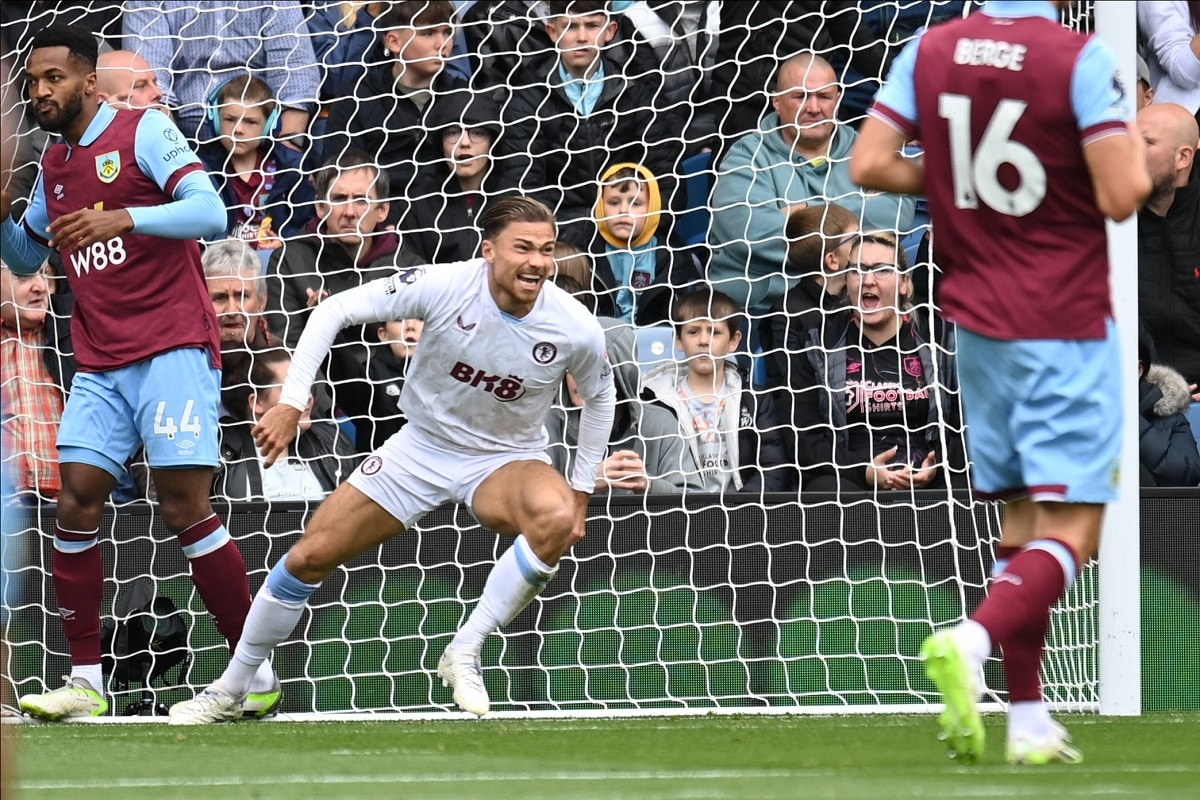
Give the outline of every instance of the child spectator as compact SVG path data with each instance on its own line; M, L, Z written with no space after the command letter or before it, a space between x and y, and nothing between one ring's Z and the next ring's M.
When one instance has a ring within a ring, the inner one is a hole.
M479 255L482 237L475 223L488 203L516 193L518 185L497 166L493 153L502 130L499 111L494 101L484 95L453 95L437 106L428 117L430 130L440 133L441 157L429 169L434 191L430 197L410 197L409 209L400 226L406 242L425 262L441 264L467 260Z
M615 310L614 316L622 321L642 325L653 325L669 320L672 292L699 278L687 252L678 254L658 238L662 206L659 182L645 166L620 162L602 174L595 212L597 230L606 246L595 254L595 278L601 291L609 293Z
M313 217L314 189L303 173L303 155L295 149L277 144L274 138L278 130L279 106L269 86L259 78L244 74L223 83L212 95L205 123L207 130L198 152L228 211L228 224L223 236L243 240L259 251L279 248L283 239L299 234Z
M674 413L700 467L705 491L783 492L794 488L785 459L782 439L770 399L757 396L746 377L730 358L743 338L737 322L738 308L732 299L719 292L706 288L682 296L675 302L672 317L677 348L687 357L682 363L665 363L651 369L642 379L646 391Z
M607 358L612 366L617 396L617 405L606 458L601 464L595 487L596 493L631 494L672 494L704 491L698 465L687 440L673 414L661 406L643 401L638 396L639 371L634 355L635 337L632 328L615 320L601 318L605 328ZM545 422L548 438L547 454L555 468L564 474L570 474L576 456L582 400L569 373L564 380L564 406L554 406Z
M370 348L367 365L367 374L371 385L370 420L358 424L371 426L371 451L377 451L388 438L403 427L407 420L399 404L400 397L410 364L424 327L424 321L419 319L388 321L378 326L377 333L381 345Z
M1157 362L1156 345L1143 324L1139 332L1140 486L1163 487L1192 487L1200 485L1200 456L1190 424L1185 414L1191 402L1188 384L1179 372L1166 365Z
M570 292L595 315L605 317L615 317L615 310L611 295L599 293L593 263L589 255L572 243L564 241L556 241L554 248L554 259L556 266L555 283ZM563 281L570 283L570 289Z
M538 76L538 83L515 87L505 109L505 132L502 149L513 165L524 189L555 211L560 237L590 251L596 231L591 212L595 204L594 182L609 164L626 161L645 165L656 176L672 176L681 150L681 129L674 110L661 109L648 85L625 78L622 67L605 53L619 26L609 11L609 3L590 0L549 3L550 16L544 25L555 48L548 57L530 59L529 74ZM672 196L673 188L663 187L663 197Z
M437 190L436 173L430 168L442 158L441 136L426 125L435 108L448 99L471 91L467 82L443 69L453 47L455 6L447 0L404 0L392 3L375 21L387 60L370 64L353 91L332 103L325 127L325 140L321 143L322 161L337 159L352 148L367 151L388 176L392 194L381 199L413 198ZM407 211L405 203L394 203L387 221L394 224Z

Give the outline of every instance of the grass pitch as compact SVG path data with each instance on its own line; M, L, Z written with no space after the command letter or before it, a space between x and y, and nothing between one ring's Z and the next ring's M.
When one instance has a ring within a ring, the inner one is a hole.
M1134 718L1062 716L1086 759L1077 766L1009 767L1003 763L1003 717L987 715L988 749L983 763L965 767L948 760L936 736L933 716L727 716L554 720L501 719L394 722L245 723L201 728L173 728L157 724L120 725L98 724L5 726L17 763L19 798L135 798L256 798L260 800L415 798L548 798L578 800L586 798L870 798L1123 798L1200 797L1200 713L1150 715Z

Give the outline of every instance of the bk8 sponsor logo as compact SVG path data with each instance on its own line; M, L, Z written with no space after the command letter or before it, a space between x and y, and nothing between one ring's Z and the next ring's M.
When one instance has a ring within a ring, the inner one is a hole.
M491 394L498 400L502 402L510 402L523 397L527 390L523 385L523 379L517 376L490 375L484 370L480 370L459 360L450 371L450 375L457 380Z

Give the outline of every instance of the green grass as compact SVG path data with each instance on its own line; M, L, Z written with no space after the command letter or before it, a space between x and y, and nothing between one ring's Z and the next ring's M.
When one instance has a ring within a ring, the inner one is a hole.
M15 735L20 798L150 798L369 799L378 798L656 798L947 798L1196 797L1200 789L1200 714L1156 714L1133 718L1062 716L1086 756L1083 765L1015 768L1003 764L1003 716L988 715L988 753L981 764L967 767L950 762L935 737L933 716L714 716L675 718L389 722L250 723L202 728L171 728L161 725L7 725L4 733Z

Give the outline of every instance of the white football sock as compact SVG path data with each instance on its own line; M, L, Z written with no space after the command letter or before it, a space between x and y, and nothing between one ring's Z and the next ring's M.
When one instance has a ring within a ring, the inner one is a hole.
M219 679L213 683L214 687L234 697L243 698L256 683L256 676L273 649L294 630L305 608L306 602L292 603L277 599L265 583L256 596L248 613L241 638L227 668Z
M954 628L954 637L962 649L965 656L972 662L975 667L981 667L991 653L992 645L989 632L979 623L968 619Z
M1037 738L1046 735L1050 728L1051 719L1047 705L1042 701L1025 701L1015 702L1010 705L1007 723L1007 735L1010 740L1016 735L1025 735Z
M103 695L105 691L102 669L101 664L90 665L72 666L70 678L81 678L87 681L90 686L99 693Z
M557 567L548 567L535 555L525 537L521 535L496 563L489 575L479 602L450 645L455 650L478 656L486 637L508 623L542 591L557 571Z
M275 675L269 659L263 661L251 682L249 689L250 693L259 693L268 691L273 688L275 680Z

